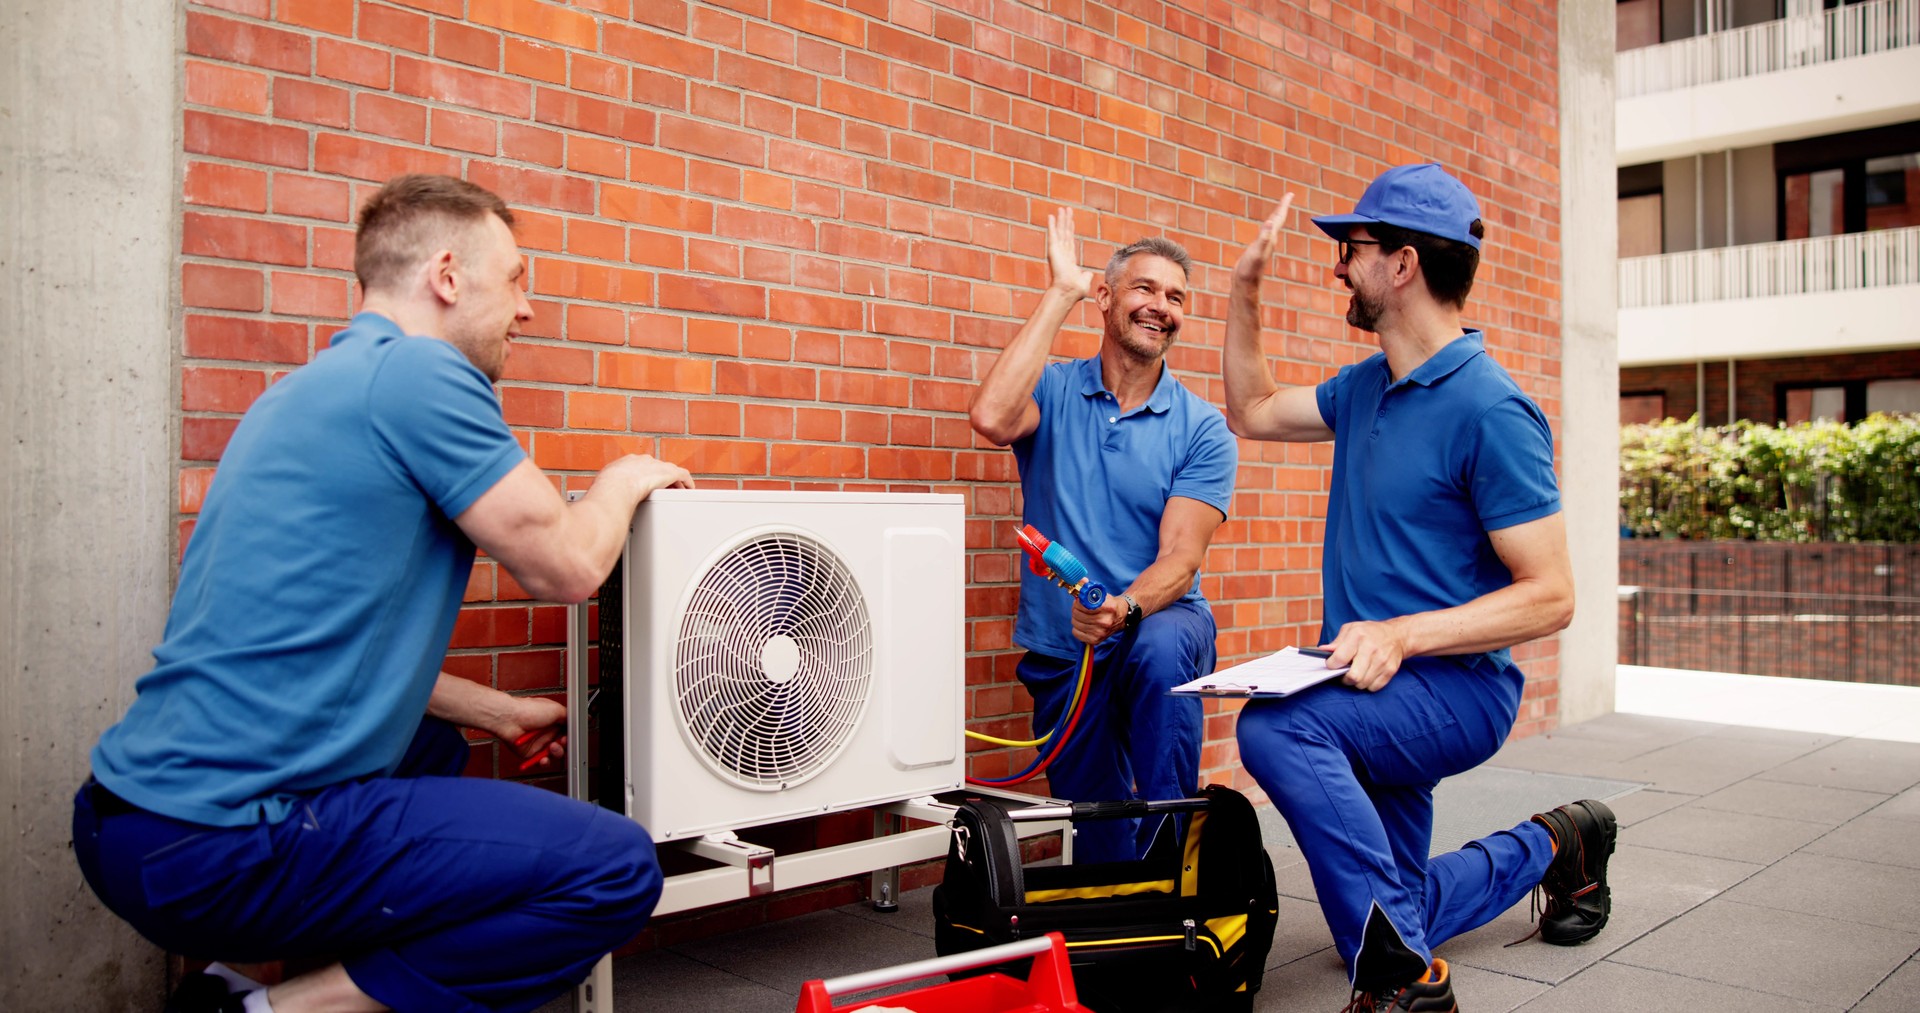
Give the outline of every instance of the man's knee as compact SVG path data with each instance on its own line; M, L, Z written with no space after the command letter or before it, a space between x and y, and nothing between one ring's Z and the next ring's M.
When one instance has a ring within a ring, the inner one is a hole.
M1147 680L1170 687L1189 681L1211 670L1215 659L1213 640L1214 632L1209 616L1194 616L1184 607L1175 607L1146 617L1141 623L1128 650L1127 664L1138 669Z
M621 919L633 921L635 930L646 921L660 900L664 884L662 872L650 834L637 822L608 813L603 821L607 826L595 835L596 845L593 858L599 867L589 891L595 903L608 913L619 912Z

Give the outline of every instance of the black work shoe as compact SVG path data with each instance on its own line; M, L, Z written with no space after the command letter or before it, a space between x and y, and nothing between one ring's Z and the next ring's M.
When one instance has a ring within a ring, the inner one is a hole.
M244 993L232 993L226 981L214 975L197 972L185 975L163 1007L163 1013L244 1013Z
M1557 850L1538 888L1546 895L1538 928L1543 941L1561 946L1581 944L1601 932L1610 915L1610 892L1606 877L1607 864L1616 844L1617 820L1609 808L1597 800L1582 800L1531 817L1550 831Z
M1445 959L1435 958L1432 964L1420 978L1398 989L1385 993L1357 993L1342 1013L1391 1013L1396 1010L1411 1013L1458 1013L1458 1007L1451 989L1449 968Z

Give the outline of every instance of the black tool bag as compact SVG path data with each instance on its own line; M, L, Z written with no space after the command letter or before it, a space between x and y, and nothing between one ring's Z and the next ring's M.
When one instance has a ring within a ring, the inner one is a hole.
M1059 930L1067 941L1076 986L1084 1006L1105 1013L1250 1010L1277 924L1277 886L1252 805L1235 790L1212 784L1192 800L1081 803L1010 810L994 799L970 799L958 809L942 884L933 892L937 952L948 955ZM1113 863L1023 866L1015 821L1119 818L1170 813L1144 860ZM1024 969L1011 966L997 969L1018 977Z

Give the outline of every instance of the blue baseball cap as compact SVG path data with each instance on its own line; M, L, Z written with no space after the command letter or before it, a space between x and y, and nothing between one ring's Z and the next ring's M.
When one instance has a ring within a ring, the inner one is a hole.
M1471 224L1482 217L1479 203L1466 186L1435 163L1398 166L1381 174L1367 188L1350 214L1316 217L1311 220L1334 240L1345 240L1354 225L1385 224L1465 243L1478 250L1482 242L1470 233Z

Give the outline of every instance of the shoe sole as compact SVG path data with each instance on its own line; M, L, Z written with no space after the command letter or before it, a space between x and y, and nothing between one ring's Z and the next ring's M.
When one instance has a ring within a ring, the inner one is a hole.
M1573 804L1592 818L1602 832L1604 843L1597 880L1604 881L1605 868L1614 852L1617 842L1617 819L1609 807L1596 800L1586 800ZM1611 917L1610 888L1604 885L1600 887L1604 899L1602 912L1598 920L1589 928L1577 936L1554 937L1548 933L1543 924L1541 938L1551 944L1565 946L1579 945L1595 937L1605 926Z

